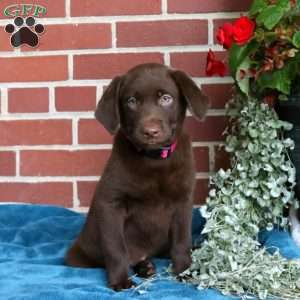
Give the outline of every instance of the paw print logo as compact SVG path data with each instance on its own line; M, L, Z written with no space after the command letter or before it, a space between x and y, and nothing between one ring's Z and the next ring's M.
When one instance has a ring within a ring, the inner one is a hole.
M22 45L23 44L25 44L31 47L35 47L38 45L39 39L39 34L43 33L45 29L43 25L41 24L36 24L35 18L31 17L27 17L25 21L24 18L20 17L16 17L14 20L14 24L10 24L6 25L5 30L8 33L12 34L11 37L11 45L14 47L18 47Z

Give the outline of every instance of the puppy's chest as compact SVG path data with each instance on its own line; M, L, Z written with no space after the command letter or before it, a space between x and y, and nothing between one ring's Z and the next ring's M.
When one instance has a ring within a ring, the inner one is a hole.
M168 174L162 174L158 173L149 177L145 177L142 182L138 183L136 188L134 189L133 196L140 201L153 202L157 201L166 203L170 202L174 203L175 202L180 201L188 197L192 188L193 184L193 180L187 180L187 178L182 178L180 173Z

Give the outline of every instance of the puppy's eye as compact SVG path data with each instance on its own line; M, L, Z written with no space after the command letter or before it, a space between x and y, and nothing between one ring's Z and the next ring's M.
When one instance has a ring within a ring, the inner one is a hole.
M166 94L162 95L159 99L159 104L163 106L167 106L169 105L173 102L173 98L172 96L168 94Z
M137 99L135 97L131 97L127 99L127 105L132 108L136 107L137 103Z

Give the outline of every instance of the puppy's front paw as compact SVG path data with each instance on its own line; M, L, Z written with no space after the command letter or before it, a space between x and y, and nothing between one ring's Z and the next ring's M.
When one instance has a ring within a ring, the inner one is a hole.
M184 255L186 256L181 256L174 259L173 264L173 271L175 275L178 275L187 269L188 269L191 264L191 259L190 255Z
M134 282L129 278L125 278L127 279L124 279L116 283L111 283L110 286L113 290L117 291L121 291L122 290L131 288L135 286Z

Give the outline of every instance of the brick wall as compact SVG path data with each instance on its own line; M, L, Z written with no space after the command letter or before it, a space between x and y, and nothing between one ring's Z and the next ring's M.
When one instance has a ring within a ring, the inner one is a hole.
M0 202L23 202L56 204L81 209L88 206L97 181L110 152L112 139L102 126L94 120L93 114L97 101L101 96L103 89L115 75L122 73L136 64L149 61L164 63L173 67L182 69L189 73L208 95L212 97L212 105L205 122L198 123L190 117L186 120L186 126L192 137L197 167L197 186L195 196L195 204L203 202L207 193L209 175L226 163L226 154L218 148L226 122L224 115L224 104L231 96L231 80L229 76L222 78L205 78L206 53L210 47L219 53L223 50L215 44L214 31L226 19L234 19L249 8L251 1L227 0L101 0L12 1L4 0L0 3L0 176ZM35 49L25 46L13 50L9 42L9 34L4 31L4 27L14 19L3 15L4 7L16 3L32 3L42 4L48 9L47 14L35 21L45 26L45 32L40 37L40 45Z

